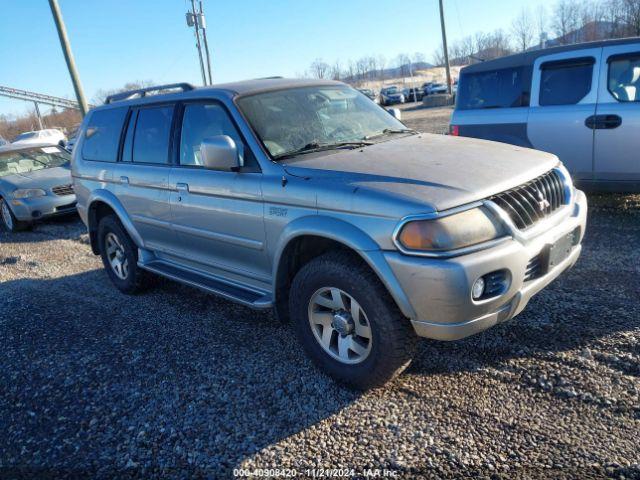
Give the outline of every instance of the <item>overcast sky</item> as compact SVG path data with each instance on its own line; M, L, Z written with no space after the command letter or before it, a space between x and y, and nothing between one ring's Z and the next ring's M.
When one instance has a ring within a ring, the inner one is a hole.
M389 61L401 53L422 52L429 61L441 41L437 0L366 1L362 0L203 0L212 55L214 82L220 82L275 75L296 76L305 71L314 59L321 58L330 64L340 59L342 63L367 55L384 55ZM150 80L156 83L185 81L197 84L201 83L193 30L187 27L184 16L190 2L182 0L59 0L86 96L90 101L98 90L115 88L133 80ZM47 0L3 1L0 34L0 85L70 98L74 96ZM511 21L526 4L533 10L540 4L552 7L553 0L444 0L448 33L451 41L481 30L510 29ZM34 107L27 103L0 97L0 113L17 114Z

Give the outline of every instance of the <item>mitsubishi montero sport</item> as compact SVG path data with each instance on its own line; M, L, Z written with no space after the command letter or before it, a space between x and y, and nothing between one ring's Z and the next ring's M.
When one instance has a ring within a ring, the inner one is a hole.
M555 155L490 141L420 133L410 129L357 90L338 82L270 78L199 88L179 83L113 95L85 117L73 155L72 170L79 212L89 231L92 251L101 257L110 279L121 292L134 293L146 286L149 274L161 275L257 309L273 308L279 318L291 321L306 352L322 369L340 381L361 389L383 384L410 364L418 336L450 341L471 335L518 315L534 295L577 261L586 224L586 195L573 187L570 176Z

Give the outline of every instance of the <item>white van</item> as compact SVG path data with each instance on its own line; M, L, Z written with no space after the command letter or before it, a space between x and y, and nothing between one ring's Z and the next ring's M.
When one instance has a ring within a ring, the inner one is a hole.
M585 190L640 192L640 38L625 39L586 43L527 52L468 66L461 70L455 110L452 117L450 129L451 134L493 140L555 153L572 174L574 181Z

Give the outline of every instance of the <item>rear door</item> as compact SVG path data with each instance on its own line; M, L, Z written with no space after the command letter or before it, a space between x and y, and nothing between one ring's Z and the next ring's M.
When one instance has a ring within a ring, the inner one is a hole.
M636 182L640 180L640 111L640 43L636 44L604 47L600 72L599 99L595 118L594 175L596 181L632 181Z
M591 179L593 174L593 151L594 129L584 122L595 114L598 90L599 66L602 48L594 48L567 52L539 57L534 63L532 85L527 134L533 148L556 154L569 170L575 179Z
M138 107L131 111L122 151L121 161L118 165L114 180L116 184L116 195L123 205L144 242L146 247L155 250L166 251L175 248L176 237L171 227L171 220L168 185L170 169L170 143L173 115L175 105L171 104Z

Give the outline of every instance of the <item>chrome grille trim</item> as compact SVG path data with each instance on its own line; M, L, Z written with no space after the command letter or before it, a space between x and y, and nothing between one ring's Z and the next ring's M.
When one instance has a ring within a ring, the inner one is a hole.
M488 199L505 211L515 226L520 230L525 230L534 225L539 221L549 216L562 206L568 203L567 192L563 178L558 170L553 169L527 183L493 196Z
M56 195L61 196L72 195L74 192L73 185L71 184L68 184L64 185L59 185L52 188L51 191Z

